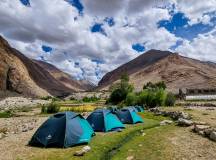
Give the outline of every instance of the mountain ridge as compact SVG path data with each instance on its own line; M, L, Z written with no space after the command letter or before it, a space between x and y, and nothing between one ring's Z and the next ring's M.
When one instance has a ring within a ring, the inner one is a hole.
M190 58L182 56L177 53L168 52L164 55L165 51L152 50L149 52L144 53L143 56L136 57L141 63L145 63L148 56L145 56L146 53L151 53L153 58L152 63L137 65L136 70L132 69L132 72L128 66L127 69L124 68L125 64L114 70L108 73L108 77L111 77L114 75L118 75L114 81L110 81L106 74L99 83L98 90L108 90L110 86L114 83L118 82L121 75L119 71L125 70L125 72L129 73L130 81L134 86L137 91L142 90L143 85L150 81L153 82L163 81L167 84L168 90L177 93L180 88L184 89L189 88L216 88L216 64L212 62L210 63ZM159 59L154 57L155 53L152 52L156 52L156 54L162 54ZM130 63L125 63L128 64L135 63L133 59ZM105 84L103 81L106 79Z
M59 96L59 97L68 95L73 92L76 92L78 87L82 88L80 90L84 89L81 82L77 82L71 78L65 73L58 69L58 74L66 75L63 80L60 80L53 75L46 67L39 65L36 61L31 59L27 57L17 50L11 47L7 41L0 35L0 91L5 91L9 90L26 96L41 97L51 95L55 96ZM57 70L56 66L51 66L54 68ZM65 84L61 81L66 81ZM74 88L70 87L74 85Z

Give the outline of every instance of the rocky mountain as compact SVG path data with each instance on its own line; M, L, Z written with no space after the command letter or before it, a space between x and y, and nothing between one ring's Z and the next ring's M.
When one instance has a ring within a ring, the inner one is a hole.
M37 62L28 58L18 51L10 46L7 41L0 36L0 92L8 91L8 90L28 96L39 96L41 97L49 95L60 96L68 95L72 92L79 90L83 90L87 87L83 87L81 82L77 82L64 73L52 66L47 69L49 67L44 67L45 63L41 64L43 62ZM51 72L49 68L55 68L56 72ZM47 63L46 66L50 66ZM57 76L61 74L63 76Z
M128 73L130 78L130 83L132 83L137 91L141 90L144 84L151 81L152 82L164 81L170 91L177 93L180 88L184 89L189 88L216 88L216 64L211 62L204 62L197 60L181 56L179 54L166 51L151 50L139 56L133 60L129 62L106 74L99 83L98 90L108 90L110 85L119 81L120 77L122 73Z
M62 71L53 65L49 63L43 61L35 60L33 61L45 69L57 80L64 85L73 90L78 91L85 91L90 90L96 86L90 82L86 80L76 80L68 74Z

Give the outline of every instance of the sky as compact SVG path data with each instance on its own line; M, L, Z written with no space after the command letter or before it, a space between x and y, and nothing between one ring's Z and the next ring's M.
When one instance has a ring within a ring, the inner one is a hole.
M203 0L0 0L0 34L14 47L30 58L35 59L42 60L53 64L77 79L85 79L97 84L104 74L133 59L151 49L166 50L177 52L181 55L205 61L211 61L216 62L216 0L208 0L203 3Z

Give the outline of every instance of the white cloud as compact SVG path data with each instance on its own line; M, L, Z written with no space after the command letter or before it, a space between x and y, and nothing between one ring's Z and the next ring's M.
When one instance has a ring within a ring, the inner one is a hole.
M210 16L202 13L214 11L215 1L210 0L203 4L201 0L193 0L189 1L183 0L161 0L157 1L147 0L146 1L140 0L80 0L84 7L83 16L79 16L77 9L73 7L68 3L62 0L31 0L31 7L25 7L17 0L0 0L0 33L6 37L12 45L23 53L31 58L37 58L41 55L47 60L71 75L78 78L82 78L90 80L96 83L104 74L112 70L122 64L140 55L132 49L131 45L135 43L140 43L144 44L146 49L155 49L168 50L171 46L175 45L178 38L163 28L158 28L157 22L163 19L171 19L167 9L162 9L165 4L173 2L176 3L176 10L183 12L191 19L190 23L194 23L200 21L205 24L210 23ZM206 59L210 57L216 59L213 54L215 38L213 32L208 34L208 38L200 36L192 42L184 40L183 45L178 47L177 50L184 53L188 53L188 56ZM104 23L103 27L107 35L107 37L99 33L90 33L90 27L97 23ZM45 44L55 49L50 54L44 53L40 47ZM115 25L111 27L103 21L105 17L114 17ZM205 54L197 49L202 49L204 41L209 41L209 47ZM75 62L79 62L79 67L74 65ZM103 63L97 63L91 60L97 60ZM161 8L154 7L159 5ZM196 47L197 44L200 48Z
M205 61L212 61L216 62L216 56L215 52L216 48L215 42L216 44L216 37L211 35L212 34L208 34L206 35L200 35L191 42L187 40L186 40L182 43L184 44L180 46L175 50L178 52L182 55L193 58Z

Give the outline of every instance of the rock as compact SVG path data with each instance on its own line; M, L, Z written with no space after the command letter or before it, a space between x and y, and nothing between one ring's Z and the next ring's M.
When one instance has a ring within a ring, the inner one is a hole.
M194 121L194 124L197 125L207 125L207 123L206 122L198 121Z
M190 117L188 113L184 112L180 112L179 118L188 119L190 119Z
M87 153L81 150L79 151L77 151L72 155L77 156L84 156L84 154Z
M210 128L210 126L206 125L194 125L194 131L196 132L203 131Z
M82 148L83 151L87 153L88 152L92 149L91 148L90 146L86 146Z
M193 121L181 118L179 118L177 122L179 124L177 125L184 126L189 126L193 125Z
M129 156L125 159L128 160L133 160L134 158L134 156Z
M142 136L145 136L146 134L147 133L142 133Z
M216 132L214 130L212 133L211 131L210 138L211 140L216 141Z
M204 133L206 137L210 137L210 134L215 130L212 128L207 128L209 129L205 129L204 132Z
M75 152L74 155L75 156L83 156L83 155L91 150L91 147L90 146L86 146L84 147L80 150Z
M169 120L164 120L160 122L160 124L161 126L168 125L173 123L173 121Z

